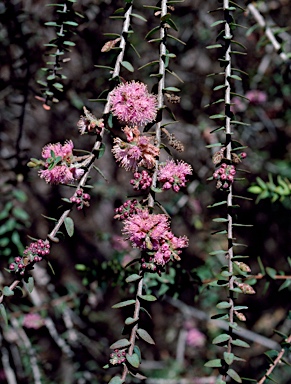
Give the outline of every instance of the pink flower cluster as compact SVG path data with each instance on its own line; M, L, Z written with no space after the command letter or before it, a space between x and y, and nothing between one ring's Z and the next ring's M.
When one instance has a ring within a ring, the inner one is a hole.
M132 81L121 84L112 90L109 95L109 101L112 114L118 118L122 122L130 126L143 126L155 120L157 113L157 97L153 94L149 93L145 84L138 82Z
M133 185L133 189L136 190L144 190L150 187L152 182L152 178L148 173L147 171L143 170L141 173L137 172L135 172L133 176L134 178L129 182Z
M23 327L34 329L38 329L42 327L44 324L44 320L39 314L35 313L28 313L30 314L26 314L23 319Z
M206 338L204 334L200 332L197 328L192 328L188 330L186 339L186 343L190 346L196 348L203 347L206 341Z
M40 239L35 242L31 243L24 251L22 257L19 256L14 258L14 263L9 264L9 270L15 272L19 272L23 276L26 268L30 268L33 263L41 261L43 257L46 257L50 252L50 243L46 240L44 241Z
M158 172L157 179L163 184L162 189L167 190L172 188L175 192L179 192L180 188L185 186L186 176L192 174L192 167L188 164L182 161L177 161L177 163L173 160L168 160L167 162L160 165Z
M73 153L73 143L71 140L62 145L59 143L53 144L49 144L44 147L42 151L42 156L45 161L44 165L46 169L39 171L39 176L44 179L47 183L54 184L66 184L80 178L84 173L84 169L79 169L72 165Z
M156 265L163 266L172 259L180 260L179 254L181 253L180 248L184 248L188 246L188 240L186 236L178 237L174 236L170 229L169 218L166 214L154 214L149 212L148 209L137 209L136 213L128 217L124 222L123 232L131 242L133 247L139 248L145 251L152 256L153 261Z
M115 138L114 141L115 145L113 147L112 152L117 161L127 170L136 171L139 166L142 166L148 169L154 168L155 164L156 158L159 154L159 149L152 144L150 138L144 135L141 135L137 127L131 128L127 126L124 130L127 137L127 142L122 141L120 138Z
M138 202L135 198L134 200L128 200L122 205L118 208L115 209L115 214L114 218L116 219L123 220L136 213L139 206Z
M218 185L222 187L223 189L227 189L232 184L234 180L234 176L236 173L236 171L234 165L227 165L226 163L222 163L220 167L213 173L213 178L221 182Z
M267 100L267 94L263 91L254 89L254 90L247 91L245 95L248 100L249 98L249 102L252 104L256 105L265 103Z
M84 206L85 206L89 207L90 205L89 201L91 197L90 196L89 194L85 193L84 192L82 188L78 188L80 189L77 189L74 195L70 199L71 202L77 204L77 208L78 210L82 210Z
M110 358L112 358L109 360L110 364L114 365L121 364L126 361L126 349L115 349L113 353L110 354Z

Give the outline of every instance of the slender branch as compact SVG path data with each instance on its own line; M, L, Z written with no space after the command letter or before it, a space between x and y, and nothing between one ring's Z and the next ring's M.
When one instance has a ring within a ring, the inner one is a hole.
M258 384L263 384L268 378L273 371L280 362L280 361L283 357L286 351L284 349L280 349L282 350L278 353L278 355L271 366L270 367L264 376L262 377L260 381L258 381ZM291 342L291 334L286 340L286 342L290 344Z
M231 163L232 140L230 107L231 87L230 80L232 64L231 59L231 39L232 37L229 22L229 0L224 0L223 5L225 16L225 43L227 47L225 55L225 60L226 64L225 71L225 120L226 148L226 157ZM230 306L229 311L229 322L231 325L234 321L234 299L233 295L234 281L235 277L232 275L233 271L233 220L231 212L232 202L233 198L232 193L232 185L230 185L227 197L227 214L228 226L227 230L228 242L228 249L227 253L228 265L228 271L230 275L228 289L229 287L229 302ZM229 330L229 337L227 351L231 354L232 346L232 341L233 329L230 325Z
M289 60L288 57L285 52L282 51L282 47L281 45L276 38L272 31L270 27L268 27L265 20L258 10L254 5L254 4L250 3L247 7L257 22L265 31L265 33L270 42L283 61L286 62Z

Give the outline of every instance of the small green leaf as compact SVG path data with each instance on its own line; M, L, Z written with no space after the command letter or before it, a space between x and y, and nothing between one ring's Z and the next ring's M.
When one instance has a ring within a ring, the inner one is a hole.
M154 340L152 338L148 333L146 330L140 328L137 330L137 334L145 341L150 344L155 344Z
M180 92L180 89L176 87L167 87L163 89L163 91L170 92Z
M139 318L135 318L129 317L125 320L125 324L127 325L131 325L135 323L139 320Z
M5 325L8 325L8 320L6 310L3 304L1 302L0 307L0 313L3 319L4 319Z
M224 352L224 359L227 364L230 365L233 363L234 358L234 354L232 353Z
M205 367L218 368L222 367L222 364L221 359L214 359L212 360L211 360L205 363L204 365Z
M230 336L227 334L222 334L214 338L212 342L213 344L217 344L224 343L230 339Z
M126 359L129 363L131 365L135 368L138 368L140 364L139 358L137 354L135 353L131 354L133 355L126 354Z
M25 284L26 287L29 293L31 293L33 291L34 285L34 280L32 276L31 275L28 279L28 280Z
M222 48L222 45L220 44L216 44L212 45L206 46L206 49L211 49Z
M276 270L270 267L266 267L266 273L273 279L275 279L277 272Z
M232 341L231 339L231 344L241 347L248 348L250 347L250 345L242 340L238 339L233 339Z
M125 382L119 377L121 376L114 376L109 382L108 384L121 384Z
M97 158L99 159L104 155L106 147L104 143L101 143L101 145L99 149L98 150Z
M78 23L73 21L64 21L63 24L64 24L76 27L78 26Z
M75 46L76 44L74 42L68 41L64 41L63 44L69 46Z
M112 344L109 348L112 349L117 349L124 348L130 346L130 342L126 339L121 339Z
M132 299L131 300L127 300L122 302L120 302L112 306L112 308L119 308L134 304L135 304L136 301Z
M219 309L226 309L231 307L231 304L228 302L224 301L219 303L215 306Z
M132 64L127 61L123 61L122 60L121 65L129 71L132 72L134 72L134 68L133 68Z
M151 301L149 302L156 301L157 299L155 296L151 295L139 295L138 297L146 301Z
M224 223L228 222L228 219L224 218L216 218L212 219L212 221L220 223L223 223L226 222Z
M146 19L142 16L138 14L134 13L131 13L131 16L135 17L145 22L147 22L147 19Z
M71 237L72 237L74 233L74 222L71 217L66 217L64 220L64 224L67 232L70 238Z
M228 375L234 380L239 383L242 383L242 379L240 377L237 373L237 372L232 369L229 369L227 372Z
M136 281L141 279L142 277L140 275L136 274L131 274L133 275L128 276L125 281L128 283Z
M2 291L3 295L6 296L12 296L14 295L14 291L12 290L7 286L5 286Z

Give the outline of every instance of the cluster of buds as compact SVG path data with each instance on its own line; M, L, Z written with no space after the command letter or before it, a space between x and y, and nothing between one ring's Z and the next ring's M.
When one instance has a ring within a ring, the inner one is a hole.
M234 165L227 165L226 163L222 163L220 167L213 173L213 178L217 180L217 184L216 186L219 190L220 188L224 189L228 189L233 182L234 180L234 176L236 172Z
M128 200L122 205L118 208L115 209L115 214L114 219L124 220L125 219L136 213L136 211L138 207L138 202L135 198L134 200Z
M82 210L84 206L88 207L90 206L89 199L90 201L90 196L88 193L84 193L83 189L82 188L78 188L80 189L77 189L74 195L70 199L71 202L77 204L77 208L78 210Z
M156 265L153 258L151 256L148 261L144 258L141 258L141 267L144 271L149 272L158 272L160 274L161 272L158 265Z
M24 276L26 268L31 267L32 263L39 262L50 253L50 243L46 240L44 241L40 239L35 242L31 243L24 251L22 257L18 256L14 258L14 263L9 264L9 270L20 274Z
M152 177L149 175L147 171L143 170L141 173L137 172L134 173L133 177L134 177L130 182L133 187L134 190L144 190L151 186L152 181Z
M85 115L86 116L80 116L80 119L77 124L80 134L82 135L86 133L93 133L100 134L102 130L104 127L104 120L102 119L98 119L84 107L83 108Z
M109 359L110 364L115 365L122 364L126 359L126 349L121 350L117 349L115 349L113 353L110 354L110 361Z

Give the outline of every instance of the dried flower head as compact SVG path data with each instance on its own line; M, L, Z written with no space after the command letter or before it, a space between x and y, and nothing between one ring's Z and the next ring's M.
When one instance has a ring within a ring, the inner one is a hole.
M145 84L138 82L132 81L122 84L121 84L112 90L109 95L109 99L111 111L121 122L131 126L143 126L155 120L157 112L157 108L158 104L156 95L149 93Z
M115 145L113 147L112 152L117 161L127 170L136 171L139 166L142 166L148 169L154 168L156 159L159 154L159 148L155 147L151 142L151 138L144 135L140 135L140 133L137 127L132 128L128 127L125 127L124 131L126 135L129 142L124 142L119 138L115 138L114 141Z

